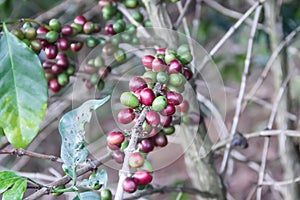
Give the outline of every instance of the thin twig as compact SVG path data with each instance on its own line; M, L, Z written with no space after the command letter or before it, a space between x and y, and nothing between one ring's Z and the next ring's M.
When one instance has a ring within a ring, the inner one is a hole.
M207 5L224 15L235 19L240 19L243 15L243 14L233 10L227 8L223 6L216 1L210 0L203 0ZM269 33L270 29L265 25L258 23L257 28L257 29L262 30L267 33ZM251 26L253 25L253 21L252 20L247 18L246 20L245 18L245 23Z
M33 157L46 160L54 161L59 163L63 163L61 159L59 157L52 155L47 155L34 152L30 151L20 148L15 148L17 149L7 150L0 150L0 154L5 154L16 155L21 157L25 155L26 156Z
M189 6L192 1L191 0L187 0L183 8L182 7L182 1L180 1L176 4L179 5L180 5L182 9L180 10L180 14L175 23L174 24L173 29L176 30L177 30L182 22L183 19L187 11Z
M196 195L200 196L204 198L215 198L216 196L208 192L199 190L195 188L191 188L182 186L160 186L162 187L157 187L152 189L148 189L145 191L138 193L138 194L128 198L123 199L126 200L134 200L145 196L150 195L157 193L162 193L160 194L176 192L181 193L186 193L192 195Z
M64 185L71 181L71 179L69 176L65 175L65 176L49 184L48 185L49 188L43 188L37 191L26 198L24 199L27 200L34 200L38 199L42 196L48 194L49 194L51 188L59 186ZM104 163L111 159L111 155L112 154L108 153L101 158L100 159L87 164L87 165L81 168L76 171L76 176L78 177L93 169L94 169L95 166L98 167Z
M192 33L192 38L196 39L197 37L198 32L201 20L202 0L196 0L195 13L194 18L192 22L193 26Z
M270 138L268 137L267 136L264 140L264 145L263 152L261 160L261 165L259 173L258 184L257 192L256 195L256 199L259 200L261 199L262 188L261 185L263 181L264 177L266 164L267 158L268 149L270 141ZM279 103L283 95L288 82L289 82L292 73L290 73L285 79L281 87L280 88L278 93L273 104L272 112L271 112L267 126L267 129L271 129L274 123L276 114L278 109Z
M270 139L271 138L267 137L265 138L264 139L264 143L262 155L261 162L261 164L259 172L258 186L256 195L256 199L259 200L261 199L261 195L262 191L261 182L262 184L265 175L265 171L267 159L268 150L270 141Z
M229 134L228 130L226 126L222 117L222 116L218 110L211 101L210 101L205 97L199 93L197 93L197 97L198 101L204 104L211 112L215 119L217 123L216 131L217 130L219 131L218 135L219 133L220 138L226 136L230 135Z
M261 185L274 186L283 186L296 183L299 182L300 182L300 177L295 178L290 180L282 181L265 181L261 183Z
M287 36L285 38L278 46L275 51L274 50L266 65L261 75L257 80L254 85L246 96L245 100L243 104L243 109L244 109L248 101L252 98L264 81L268 73L272 66L274 66L274 62L275 62L278 56L284 47L288 46L292 41L296 35L300 32L300 25Z
M257 28L257 26L260 15L262 9L262 5L258 6L255 13L253 27L252 25L250 36L248 42L247 53L245 61L244 71L243 72L241 84L239 94L236 105L235 116L234 114L233 122L230 133L230 138L233 138L236 132L240 114L241 112L242 100L243 102L244 95L246 88L246 83L251 61L253 46L254 38ZM229 142L226 147L226 152L225 150L224 155L220 170L221 174L225 171L227 163L229 157L231 144Z
M259 2L258 0L253 6L249 8L245 14L232 26L230 28L226 33L213 48L209 53L209 55L205 56L202 62L199 67L199 71L205 66L212 56L213 57L216 53L224 44L233 34L241 25L257 8L257 7L261 5L264 1Z

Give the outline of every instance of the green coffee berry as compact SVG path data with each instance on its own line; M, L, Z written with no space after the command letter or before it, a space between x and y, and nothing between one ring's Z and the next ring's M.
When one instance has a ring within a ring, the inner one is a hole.
M123 92L120 98L121 105L122 104L129 107L134 108L138 107L140 104L138 99L135 95L130 92Z
M152 104L152 108L154 111L159 112L165 109L167 105L167 100L165 96L159 96L155 98Z

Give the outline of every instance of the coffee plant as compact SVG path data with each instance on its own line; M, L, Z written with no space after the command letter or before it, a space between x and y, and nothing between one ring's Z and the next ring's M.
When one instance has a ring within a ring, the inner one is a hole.
M0 4L0 189L0 198L4 200L67 199L81 200L166 199L299 199L299 93L299 59L300 5L299 1L251 0L243 1L179 0L100 0L28 1L2 0Z

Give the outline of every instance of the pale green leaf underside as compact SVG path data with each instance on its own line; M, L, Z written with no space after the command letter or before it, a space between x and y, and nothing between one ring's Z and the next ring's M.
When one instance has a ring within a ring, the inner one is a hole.
M105 188L108 180L108 176L106 170L102 169L102 170L97 172L94 177L90 177L89 179L84 179L81 183L80 185L84 187L90 188L94 188L92 187L99 185L103 185Z
M9 32L4 23L4 33L0 41L0 127L2 127L9 142L18 148L25 148L34 138L38 133L40 124L44 117L47 106L48 93L47 84L43 69L37 55L22 42Z
M103 104L109 100L110 96L104 98L99 100L90 100L83 103L80 107L69 112L65 114L62 118L59 123L59 131L61 135L62 140L61 153L61 157L68 171L68 175L73 178L73 173L72 173L78 164L84 162L88 156L88 152L86 148L85 139L85 124L89 122L92 114L91 111L96 109L103 105Z
M101 199L100 195L94 192L82 192L84 193L80 193L73 199L76 200L101 200Z

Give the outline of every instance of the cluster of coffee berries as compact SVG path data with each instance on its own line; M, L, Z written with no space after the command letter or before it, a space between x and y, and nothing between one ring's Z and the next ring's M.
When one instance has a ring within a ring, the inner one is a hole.
M150 171L143 168L148 153L152 151L157 147L165 147L168 143L167 135L172 135L175 131L174 125L179 122L173 119L189 111L189 103L183 98L182 94L185 89L185 83L192 78L193 74L188 64L192 61L192 56L188 45L181 45L176 51L162 48L157 49L156 56L146 55L142 58L142 63L146 71L141 77L133 77L129 82L129 91L121 93L120 100L121 104L127 107L120 110L117 116L118 122L122 124L128 124L132 123L140 125L139 129L139 139L136 148L136 152L129 154L129 165L132 169L136 169L132 176L127 177L123 184L124 191L131 193L135 192L139 186L144 186L152 182L152 176ZM124 152L129 142L131 132L114 131L107 135L107 140L108 146L113 152L113 156L117 163L122 163L124 159Z

